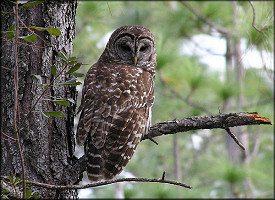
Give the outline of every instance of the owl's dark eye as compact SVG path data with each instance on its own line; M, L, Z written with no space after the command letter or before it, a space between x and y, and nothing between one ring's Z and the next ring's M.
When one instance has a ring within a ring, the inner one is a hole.
M131 51L131 49L128 45L124 44L122 44L121 47L122 50L129 52Z
M149 46L145 45L141 47L140 50L142 52L146 51L148 48L148 47Z

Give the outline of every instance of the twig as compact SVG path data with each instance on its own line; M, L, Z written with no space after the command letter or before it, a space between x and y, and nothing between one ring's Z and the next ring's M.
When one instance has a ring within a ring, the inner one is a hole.
M74 189L83 189L87 188L96 187L107 185L120 182L150 182L161 183L165 183L182 187L190 189L192 189L192 187L184 183L169 180L165 180L158 178L159 179L145 178L119 178L121 179L117 179L101 181L85 185L68 185L64 186L60 185L56 185L41 183L37 182L27 181L27 184L29 184L33 186L43 187L43 188L59 190ZM5 179L8 177L1 176L1 179Z
M157 145L158 145L158 141L157 143L154 139L150 138L149 139L149 140L156 144Z
M19 140L8 135L2 131L1 132L1 133L11 140L15 141Z
M249 2L253 10L253 16L252 27L256 29L258 32L262 32L263 29L265 29L265 27L261 29L260 29L255 26L255 21L256 15L254 6L251 0L249 0Z
M6 67L2 66L0 66L2 68L10 71L15 72L15 71Z
M112 13L108 2L107 0L107 5L110 13L112 17Z
M165 176L166 172L164 170L162 177L162 179L160 180L164 181L165 180Z
M217 30L219 32L226 35L228 34L232 34L232 32L231 32L227 29L220 26L211 21L203 16L193 8L190 4L185 1L179 1L186 7L195 15L201 20L205 23Z
M10 142L16 142L16 140L6 139L8 138L1 137L1 140L4 140Z
M235 135L231 132L229 128L225 128L226 132L231 136L231 139L232 137L234 141L244 150L245 150L245 148L239 141Z
M14 84L15 85L14 87L15 91L13 92L15 93L14 97L15 101L14 106L14 129L16 133L17 139L17 143L19 152L19 156L21 164L22 170L23 190L23 199L27 198L26 197L26 189L25 170L24 159L21 147L20 140L20 114L18 98L18 90L19 86L18 85L19 81L18 70L18 64L19 48L18 44L19 38L19 25L18 6L18 2L16 2L14 9L15 19L16 23L15 32L15 37L14 46L15 52L14 50L15 56L15 65ZM17 115L18 117L19 125L19 129L17 126Z

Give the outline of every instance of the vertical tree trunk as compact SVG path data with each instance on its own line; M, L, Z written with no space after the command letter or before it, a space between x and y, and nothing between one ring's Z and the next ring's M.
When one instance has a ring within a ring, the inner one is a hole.
M74 151L73 119L75 110L75 104L68 107L56 105L49 101L39 101L33 112L31 109L41 94L43 90L39 81L32 76L35 75L40 75L44 84L49 84L53 77L51 73L51 67L57 56L56 52L63 50L69 55L72 54L72 43L75 33L75 18L77 3L73 1L62 3L58 1L46 1L42 4L19 9L19 17L24 23L27 26L58 28L61 32L61 36L51 36L46 32L37 32L47 43L38 38L37 42L27 43L31 45L36 45L40 47L47 46L46 48L40 48L19 44L19 57L18 61L19 75L19 84L18 99L20 114L17 125L20 129L20 142L24 159L26 178L27 180L60 185L65 184L62 180L62 175L64 168L72 164L75 159L73 155ZM14 44L16 42L2 41L1 50L1 66L0 70L1 104L1 119L0 128L2 132L12 137L16 137L14 126L14 104L15 100L14 77L15 56ZM1 139L1 175L5 176L9 175L22 177L22 172L17 143ZM40 197L53 199L62 198L77 198L77 192L73 190L59 191L32 187L32 191L38 193ZM76 99L76 92L75 88L58 86L49 88L45 94L58 97ZM1 31L8 30L11 26L15 24L15 14L1 14ZM41 114L40 110L47 111L61 111L65 114L65 118L54 118L51 124L46 117ZM8 1L1 2L2 11L9 12L13 12L13 4ZM64 82L72 77L61 75L56 82ZM19 35L28 35L31 33L26 29L20 29ZM61 70L62 62L56 62L57 71ZM19 21L20 27L25 26ZM30 115L25 119L30 110ZM1 138L6 138L2 133Z

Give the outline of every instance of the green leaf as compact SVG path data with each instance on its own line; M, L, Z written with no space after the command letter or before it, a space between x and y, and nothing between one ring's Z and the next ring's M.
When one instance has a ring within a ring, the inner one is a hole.
M53 76L56 76L56 66L54 65L51 66L51 71Z
M71 74L77 77L82 77L86 76L82 73L75 73L77 72Z
M71 61L67 64L72 65L73 65L77 63L77 61Z
M13 39L15 36L13 31L15 30L15 25L12 25L8 31L7 30L7 35L8 39L13 40Z
M76 59L76 57L71 57L67 60L70 61L72 61Z
M76 64L67 72L64 74L71 74L79 69L82 63L78 63Z
M49 28L45 29L47 30L49 34L57 36L61 35L61 31L59 29L55 28Z
M13 14L13 12L7 12L1 11L1 14Z
M51 100L51 101L60 105L69 106L70 106L69 102L65 100Z
M50 123L52 123L52 119L43 112L41 110L42 115L47 118L48 118Z
M21 36L18 38L24 39L24 40L29 42L33 42L37 40L37 36L34 34L30 34L32 35L25 36Z
M50 116L55 117L64 117L64 113L60 111L52 111L46 112L44 111L43 113Z
M67 85L74 86L83 84L80 82L74 82L74 80L71 80L64 83L59 84L62 85Z
M19 7L21 8L25 7L29 7L34 6L40 4L44 2L44 0L41 0L37 1L26 3Z
M8 31L7 34L7 38L11 40L13 40L13 39L15 36L13 31Z
M15 25L12 25L9 30L10 31L16 30L15 29Z
M42 77L39 75L34 75L32 76L39 80L42 85Z
M26 198L32 197L31 196L32 192L30 191L32 190L28 189L26 191Z

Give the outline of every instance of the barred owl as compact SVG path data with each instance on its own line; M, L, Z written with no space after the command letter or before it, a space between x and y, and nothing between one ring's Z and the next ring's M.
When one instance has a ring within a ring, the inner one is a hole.
M154 102L154 82L156 62L156 48L154 36L148 29L141 26L122 26L113 32L108 42L104 51L97 62L88 71L84 81L81 104L78 112L81 112L76 134L77 144L84 145L87 166L86 171L90 181L95 181L112 179L122 171L133 155L136 148L140 141L142 136L147 133L150 126L151 116L151 109Z

